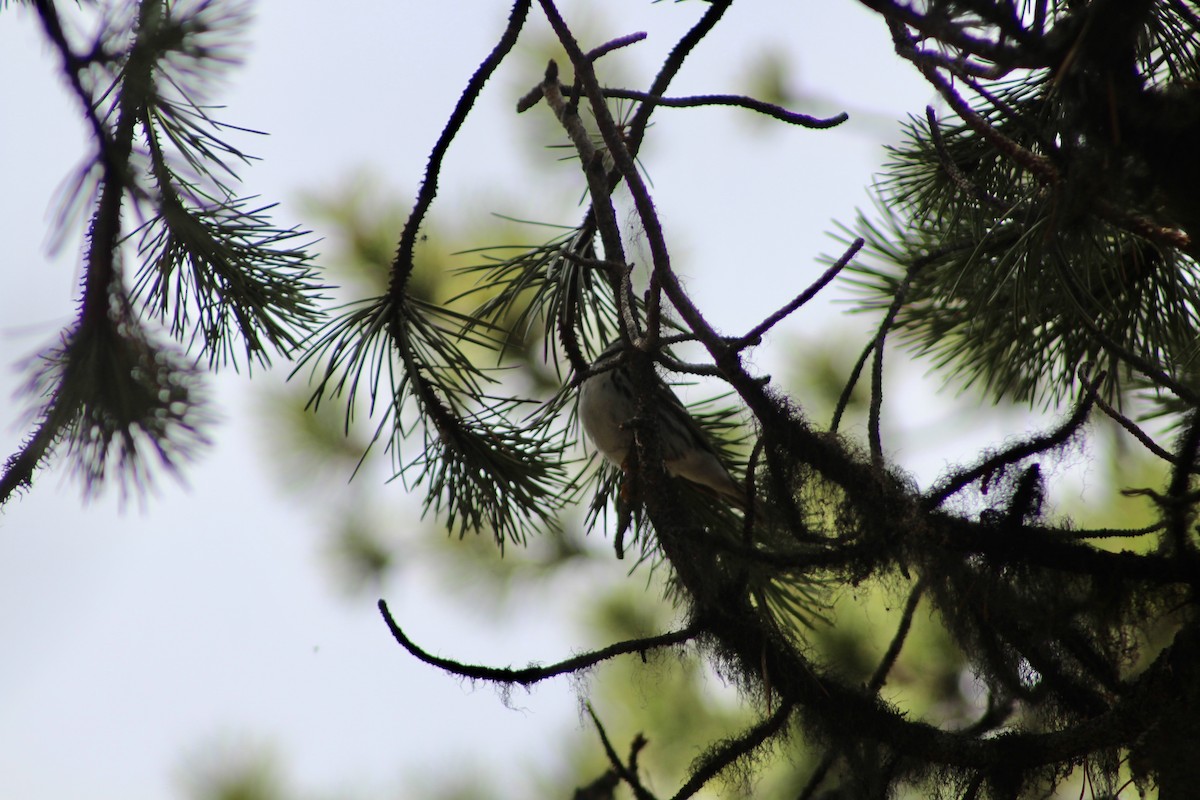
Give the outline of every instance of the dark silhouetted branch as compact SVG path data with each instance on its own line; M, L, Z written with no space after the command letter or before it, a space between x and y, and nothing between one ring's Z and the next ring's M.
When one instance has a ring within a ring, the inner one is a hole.
M673 97L658 96L634 90L605 87L602 92L607 98L630 99L655 106L678 108L687 108L725 106L745 108L771 117L786 123L814 129L824 129L834 127L846 121L850 117L844 112L825 119L791 111L780 106L740 95L720 94Z
M709 781L741 758L749 754L770 740L784 729L795 707L791 701L783 701L771 715L739 736L721 743L717 748L702 758L689 779L671 800L685 800L695 795Z
M803 292L787 304L769 316L734 343L734 348L759 341L764 334L781 321L793 313L813 298L843 270L861 249L865 242L863 238L856 238L840 258Z
M507 25L498 43L480 65L469 81L430 154L422 184L401 235L397 253L391 267L391 275L388 293L395 305L403 301L409 277L413 269L413 257L420 227L436 195L443 162L451 144L464 122L485 84L516 43L531 5L531 0L516 0L512 6Z
M922 500L922 507L933 510L947 499L976 481L1032 456L1049 451L1066 443L1077 433L1086 421L1092 407L1092 399L1096 393L1092 391L1085 394L1078 403L1073 414L1055 430L1048 434L1036 436L1007 448L1001 452L987 458L974 467L947 476L928 491Z
M631 747L630 759L628 766L622 762L612 745L602 724L590 703L587 703L586 709L595 726L612 769L622 781L629 786L638 800L655 800L655 796L645 788L637 774L636 762L638 753L647 743L646 739L640 734L635 737Z
M678 645L693 639L697 634L695 627L690 626L675 632L617 643L602 649L564 660L545 667L529 667L521 669L499 668L468 664L432 655L411 641L395 621L384 600L379 600L378 607L392 635L401 646L418 660L464 678L507 684L531 685L550 678L578 672L615 657L633 653L644 653L649 650Z

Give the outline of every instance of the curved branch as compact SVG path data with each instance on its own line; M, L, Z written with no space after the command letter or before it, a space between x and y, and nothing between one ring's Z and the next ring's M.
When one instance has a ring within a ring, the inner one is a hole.
M814 129L832 128L846 121L850 117L844 112L828 118L822 118L791 111L781 106L741 95L723 94L700 95L680 97L667 97L639 91L606 87L602 89L604 97L635 100L654 106L685 108L717 106L728 106L744 108L766 115L786 123ZM579 96L575 91L565 91L570 96Z
M697 23L680 39L667 57L646 94L653 96L663 95L693 49L708 35L731 5L732 0L711 0L708 9ZM651 116L654 110L653 105L643 105L636 110L630 121L627 132L628 147L631 153L636 154L639 149Z
M871 398L868 417L868 434L872 463L877 468L881 468L883 464L881 425L881 416L883 395L882 378L885 340L888 332L894 324L907 296L914 275L918 267L914 267L906 272L905 277L896 288L893 299L872 343L874 356L872 367L872 379Z
M656 636L619 642L599 650L573 657L545 667L529 667L521 669L499 668L468 664L432 655L414 643L402 630L391 614L385 601L381 599L377 605L392 635L403 648L420 661L460 677L491 682L527 686L558 676L582 671L617 656L635 653L643 653L649 650L681 644L695 638L698 632L695 626L689 626L677 631Z
M1100 396L1095 387L1090 382L1086 382L1085 387L1093 401L1104 414L1113 420L1137 440L1148 450L1157 457L1171 464L1177 464L1176 457L1157 443L1128 417L1117 410ZM1194 474L1200 473L1200 469L1191 464L1187 469Z
M854 388L861 376L862 372L876 345L876 341L872 339L864 348L849 375L835 406L830 425L830 432L837 433L840 423L852 397Z
M645 32L634 32L611 40L589 51L586 56L590 61L594 61L613 51L645 40L649 35Z
M670 800L685 800L693 796L710 780L738 760L764 744L783 730L796 706L790 701L785 701L769 716L737 737L725 741L714 751L703 757L690 778Z
M402 232L397 253L392 263L388 295L397 304L403 302L408 279L413 269L413 255L421 224L436 195L444 157L487 81L515 44L531 5L531 0L515 0L505 29L499 41L473 74L431 152L423 181L412 210Z
M1092 407L1097 379L1093 384L1092 391L1085 392L1073 414L1051 433L1034 437L1018 443L983 461L974 467L948 476L930 489L921 500L922 509L931 510L941 505L947 499L972 483L1007 466L1063 445L1072 438L1086 421Z

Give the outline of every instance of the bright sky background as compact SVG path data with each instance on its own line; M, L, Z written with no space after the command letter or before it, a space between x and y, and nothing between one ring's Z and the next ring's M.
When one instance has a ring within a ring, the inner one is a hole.
M257 428L249 379L229 372L212 383L222 421L212 449L186 472L186 488L164 479L156 493L122 509L111 493L87 505L59 468L39 473L35 487L0 516L0 797L158 798L184 795L187 766L212 747L265 748L284 764L293 788L312 795L398 796L428 776L470 763L553 763L557 734L578 724L576 697L564 681L515 695L511 711L486 687L474 691L406 656L390 639L368 595L349 599L335 591L324 555L321 522L278 490L266 457L272 444ZM815 256L838 248L826 235L834 218L850 220L895 128L882 120L921 112L932 93L891 51L884 24L850 0L736 4L672 89L673 94L739 91L759 55L772 48L788 55L793 92L828 100L795 110L822 114L848 109L852 121L832 133L789 128L733 109L659 111L644 155L673 254L700 305L724 330L741 331L803 289L822 269ZM433 142L462 87L501 30L509 4L495 1L331 3L312 0L259 1L246 61L219 96L225 121L270 132L270 138L238 141L265 160L242 173L249 191L280 202L279 223L315 226L299 214L298 193L340 186L348 172L364 167L401 196L412 195ZM52 258L47 247L56 188L91 145L31 13L11 5L0 17L0 235L6 288L0 295L0 397L11 399L25 376L20 365L68 324L77 302L78 239ZM383 592L415 639L442 654L496 664L555 660L576 648L574 608L509 605L491 622L443 599L454 583L413 565ZM432 218L460 220L463 208L510 212L496 197L519 195L534 147L522 139L544 131L511 112L517 96L540 76L510 68L494 80L448 162ZM592 20L603 38L645 29L649 41L609 56L643 88L663 54L707 6L639 1L591 3L601 10L580 16L581 2L563 3L567 20ZM0 456L15 451L25 432L21 401L2 404ZM787 363L786 337L774 335L760 351L760 366ZM816 335L833 317L828 312L792 321L790 330ZM542 218L576 219L577 207L541 210ZM417 528L415 511L396 528ZM495 767L517 781L517 766Z

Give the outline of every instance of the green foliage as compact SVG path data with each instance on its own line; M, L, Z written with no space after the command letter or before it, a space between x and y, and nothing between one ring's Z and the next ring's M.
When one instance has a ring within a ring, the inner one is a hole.
M743 369L742 354L779 320L796 311L859 251L854 242L822 281L742 337L719 337L678 280L637 156L650 114L681 61L669 57L649 93L605 87L593 62L636 37L585 52L550 2L540 3L573 69L572 86L561 84L554 63L518 108L545 103L576 149L590 204L579 223L546 241L471 249L484 260L453 276L476 284L421 296L411 288L422 248L416 234L433 199L439 165L488 75L512 47L529 7L518 2L498 46L476 72L433 150L429 171L380 288L330 322L301 361L315 368L314 407L338 399L348 424L360 405L375 413L399 474L424 487L426 508L443 509L453 531L490 530L500 543L526 540L578 499L589 501L583 529L615 528L618 558L631 542L686 622L686 639L743 698L745 708L729 716L664 691L639 704L626 698L591 706L608 764L588 766L576 780L582 793L609 796L622 783L640 799L681 771L684 798L717 783L736 794L772 774L771 790L808 797L832 781L850 797L886 796L902 787L970 798L1036 796L1066 785L1077 768L1098 792L1116 792L1129 777L1175 785L1187 779L1155 726L1184 713L1162 709L1198 635L1173 612L1186 594L1186 560L1196 548L1190 490L1200 427L1188 416L1172 453L1117 410L1130 389L1149 385L1193 412L1197 401L1184 383L1197 308L1188 212L1149 143L1181 135L1156 112L1188 70L1165 68L1187 41L1170 27L1193 19L1150 3L1069 7L1035 2L1015 16L996 4L936 4L921 12L881 4L897 48L941 92L958 121L913 121L880 186L884 220L860 222L871 260L851 264L866 309L886 312L844 385L826 382L835 422L849 409L865 411L869 456L837 434L815 431L793 402ZM885 338L894 331L966 385L978 384L991 398L1037 402L1064 415L1052 429L985 451L923 492L887 464L881 417ZM1156 518L1143 530L1085 529L1051 516L1048 470L1086 434L1085 423L1098 406L1168 464L1164 491L1142 490L1156 503ZM740 511L663 472L655 408L661 368L724 380L753 419L747 427L731 402L692 412L738 477L754 478L753 502ZM614 341L637 395L633 453L621 466L574 459L573 389L605 365L595 359ZM633 649L693 689L695 660L662 658L653 627L612 636L630 640L579 658L589 664L510 671L429 656L389 618L394 637L416 657L458 675L509 687L584 669ZM627 258L610 195L618 184L629 190L651 260L640 269ZM683 767L668 745L700 731L706 755ZM662 732L644 737L613 712L633 706ZM669 348L686 340L703 344L705 363L681 364ZM416 432L426 450L410 462L396 456ZM712 96L686 100L762 108L750 100ZM727 4L714 3L696 30L718 21ZM929 40L962 53L958 61L921 45ZM1097 543L1115 539L1136 543L1132 550ZM855 391L870 365L869 394ZM641 102L614 110L613 97Z
M93 317L87 325L67 333L61 345L39 356L39 364L30 383L29 394L43 399L43 415L29 450L48 450L52 440L62 439L86 490L97 491L113 473L125 489L148 484L157 468L173 469L207 441L202 431L205 421L196 372L184 357L165 344L152 342L129 309L120 307L123 298L114 298L114 307L108 315ZM146 464L146 452L157 455L157 463ZM9 470L19 469L18 456L9 462Z
M1198 53L1195 13L1184 4L1148 3L1099 3L1078 15L1056 3L1043 10L1058 22L1045 37L1046 53L1035 63L1004 67L998 80L974 71L960 76L971 105L947 84L942 88L959 120L912 119L906 129L907 144L894 148L878 188L878 219L862 217L853 230L867 239L871 260L854 266L867 310L887 308L902 286L905 296L896 321L902 340L966 387L980 381L989 395L1048 406L1060 403L1078 391L1077 371L1105 372L1104 392L1113 399L1130 387L1155 383L1138 374L1153 370L1176 376L1187 373L1195 355L1200 290L1195 279L1197 249L1186 243L1198 230L1178 188L1179 174L1197 175L1189 159L1165 164L1165 154L1190 151L1178 137L1194 129ZM933 55L900 38L898 47L922 69L933 70Z
M30 481L37 463L63 443L91 487L116 467L139 483L147 449L171 467L203 440L194 369L143 326L150 318L212 368L299 350L294 373L311 377L307 407L321 415L299 438L353 473L382 441L391 469L451 533L489 532L501 549L548 533L556 543L527 574L582 562L581 531L613 526L618 560L630 537L666 603L608 604L608 646L544 668L499 669L431 655L409 640L381 602L391 635L416 658L459 676L511 687L596 669L640 690L591 707L606 762L592 761L577 784L596 797L624 786L640 800L678 779L682 798L716 785L742 795L776 769L778 793L812 798L828 782L847 797L887 797L906 789L969 799L1047 796L1081 775L1096 797L1157 784L1165 796L1183 796L1199 776L1185 756L1200 746L1200 631L1194 615L1200 396L1193 387L1197 317L1195 185L1200 184L1200 12L1191 1L933 2L918 7L867 0L891 31L895 47L939 92L953 119L912 120L880 183L881 220L861 219L847 250L819 281L741 336L720 336L679 279L639 157L651 114L699 104L750 108L789 123L820 129L837 125L741 96L668 97L671 81L730 5L714 0L668 54L646 92L610 87L600 74L636 34L585 49L551 0L538 0L572 78L551 60L517 109L546 111L573 146L588 207L547 241L462 242L474 263L456 271L430 257L427 220L444 163L486 83L517 44L533 2L517 0L496 45L473 74L431 152L425 179L403 223L348 220L350 250L364 269L326 322L318 309L322 291L293 230L273 228L262 205L234 195L232 166L248 160L209 116L209 84L245 14L240 3L145 1L123 7L89 52L69 43L50 3L36 8L96 138L75 204L91 208L81 313L31 381L44 403L27 445L8 462L0 501ZM886 339L894 331L944 373L997 399L1039 403L1062 418L1049 429L991 448L923 490L888 462L882 417ZM866 410L867 453L838 434L817 430L792 398L745 367L746 352L852 262L866 239L868 259L850 265L865 310L884 313L832 405L835 429L846 408ZM1087 527L1053 515L1048 474L1103 412L1162 464L1131 491L1152 503L1144 528ZM659 370L723 381L731 394L687 409L747 495L727 502L669 473L664 457L674 402ZM632 446L620 465L578 456L574 390L607 368L620 359ZM340 544L368 580L396 561L365 516L348 516ZM1147 389L1153 412L1176 414L1177 440L1164 447L1120 410L1134 389ZM649 260L630 259L613 198L627 190ZM735 689L740 702L724 704L698 686L712 673ZM130 290L122 272L132 236L142 263ZM689 341L702 347L700 363L681 363L670 348ZM357 415L371 417L371 431L338 450L330 433L358 437ZM402 228L394 251L375 234ZM636 721L649 717L657 732L644 738ZM589 504L578 528L569 507ZM147 221L127 231L122 212Z
M225 137L234 127L212 119L209 98L216 80L237 58L238 42L248 18L248 4L234 0L148 1L80 11L94 29L92 42L73 42L54 3L34 4L44 35L60 56L65 74L92 132L93 144L60 217L65 226L81 211L89 215L82 297L77 320L42 357L31 387L38 402L36 429L6 465L0 484L0 503L31 483L34 471L58 449L65 449L89 491L97 490L115 473L122 486L142 487L155 471L145 461L150 453L172 471L205 440L197 372L183 355L164 343L145 323L155 319L177 343L207 359L210 366L237 365L239 348L248 360L267 363L269 349L288 351L302 341L320 317L317 306L321 291L302 245L303 231L275 227L265 213L272 207L235 194L236 166L252 159ZM139 240L136 255L141 264L131 287L123 269L132 237ZM145 221L138 230L128 230L124 221L134 216Z

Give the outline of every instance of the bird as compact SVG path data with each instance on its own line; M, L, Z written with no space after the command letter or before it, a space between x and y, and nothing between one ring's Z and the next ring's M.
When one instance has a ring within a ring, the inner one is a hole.
M625 344L619 341L608 346L591 365L590 374L579 386L578 415L587 437L609 462L624 470L635 440L631 423L639 411L636 392L628 361L619 355ZM709 489L743 511L746 507L746 491L725 467L708 437L675 394L656 372L651 393L649 413L654 415L665 468L668 473Z

